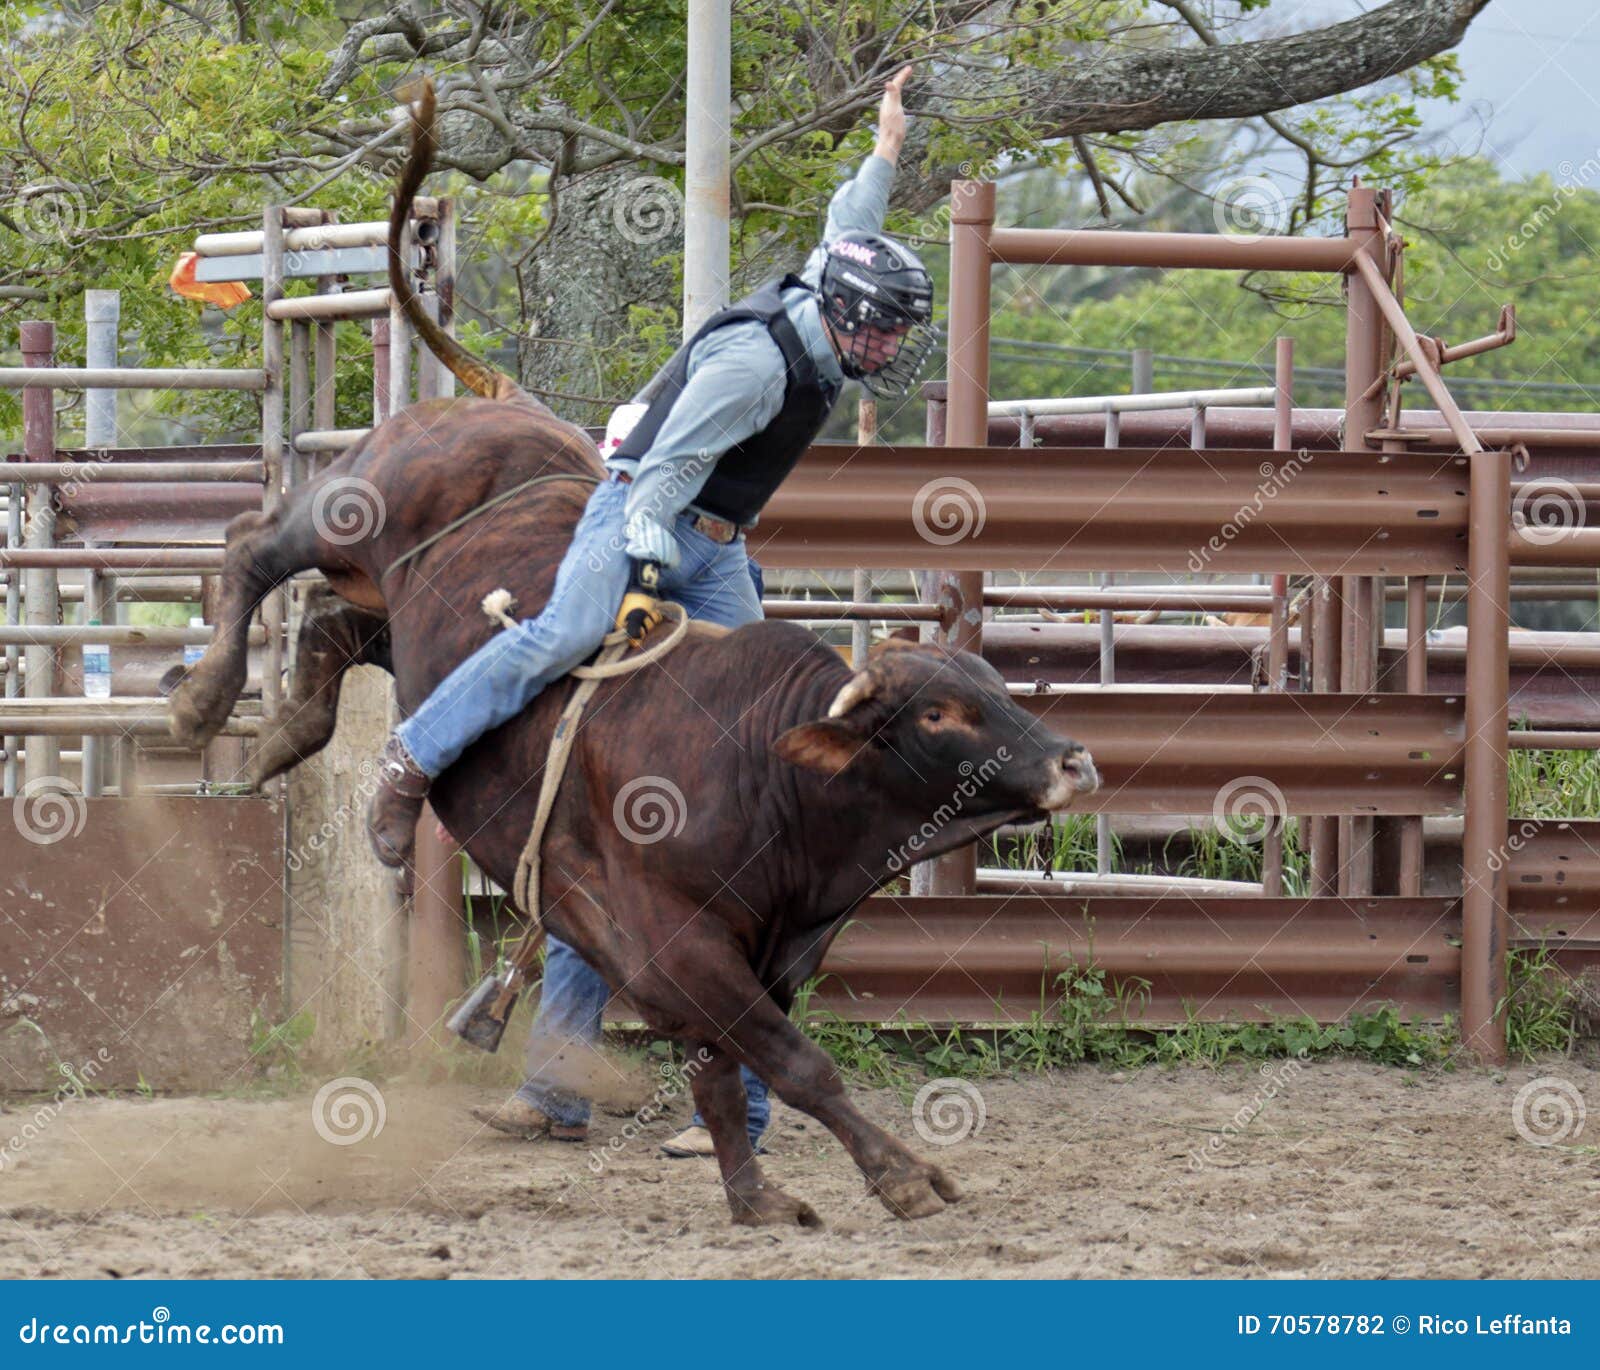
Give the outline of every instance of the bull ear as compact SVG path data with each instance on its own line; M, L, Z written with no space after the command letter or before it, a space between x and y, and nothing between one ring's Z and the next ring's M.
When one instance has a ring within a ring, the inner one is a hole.
M776 754L785 760L828 777L837 776L864 748L863 739L854 731L843 724L832 720L804 723L788 730L778 737L775 744Z

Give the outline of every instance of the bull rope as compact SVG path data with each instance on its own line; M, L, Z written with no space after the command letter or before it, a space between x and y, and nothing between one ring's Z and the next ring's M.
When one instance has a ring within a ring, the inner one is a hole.
M597 485L605 478L591 473L553 473L530 478L492 498L481 503L413 546L389 564L379 576L379 584L395 570L452 532L482 514L534 486L550 481L571 480L585 481Z
M589 701L602 680L629 674L657 661L676 648L688 633L688 612L675 601L655 601L665 618L674 623L671 632L661 641L624 660L632 644L625 630L615 630L604 637L594 664L575 667L570 673L580 681L562 712L552 733L535 814L514 878L512 898L526 913L530 924L512 956L511 968L491 1013L502 1023L524 982L546 934L542 918L540 848L576 737L577 725ZM483 600L484 613L508 627L518 626L507 611L512 601L508 592L498 589Z

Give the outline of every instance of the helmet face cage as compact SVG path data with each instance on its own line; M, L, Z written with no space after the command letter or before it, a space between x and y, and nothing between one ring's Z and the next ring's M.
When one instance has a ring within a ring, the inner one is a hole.
M907 395L932 352L937 336L932 324L932 282L919 260L909 250L874 233L846 233L830 245L821 283L822 310L838 346L841 369L847 377L858 380L873 395L892 398ZM892 360L871 369L871 329L904 331Z

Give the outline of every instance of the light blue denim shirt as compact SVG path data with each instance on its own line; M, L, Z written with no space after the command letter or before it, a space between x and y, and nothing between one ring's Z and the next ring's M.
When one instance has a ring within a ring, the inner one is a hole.
M683 508L699 512L693 502L722 454L770 424L781 409L786 387L786 363L764 324L751 320L719 328L696 344L689 354L685 387L646 451L639 459L615 458L607 466L634 476L626 506L627 552L631 557L675 566L679 552L670 529ZM820 285L826 246L845 231L881 231L894 173L894 165L874 153L831 200L822 244L812 251L800 275L813 289ZM834 351L824 332L815 294L795 287L784 293L785 308L822 379L841 385L844 379Z

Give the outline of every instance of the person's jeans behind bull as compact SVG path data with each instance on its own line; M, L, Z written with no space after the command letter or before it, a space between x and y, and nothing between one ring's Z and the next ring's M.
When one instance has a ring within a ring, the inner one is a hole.
M610 628L630 575L623 528L627 485L613 477L596 487L577 526L547 607L535 618L524 621L490 639L506 666L512 660L528 663L526 669L495 669L486 673L517 695L502 701L493 691L465 691L449 710L451 736L475 736L587 658ZM514 1097L545 1116L548 1124L512 1107L473 1111L484 1122L519 1135L532 1136L547 1130L563 1140L582 1140L589 1119L590 1101L569 1090L539 1081L536 1065L565 1040L592 1043L600 1038L602 1013L610 992L603 978L570 946L552 935L548 940L541 1004L529 1038L534 1072ZM733 628L761 619L760 572L741 535L721 545L697 529L692 513L680 514L673 530L679 550L678 564L661 572L661 597L681 604L689 616ZM770 1115L767 1086L747 1069L740 1070L747 1094L747 1123L753 1143L766 1130ZM414 755L427 757L427 733L415 739ZM692 1126L703 1126L697 1113Z

